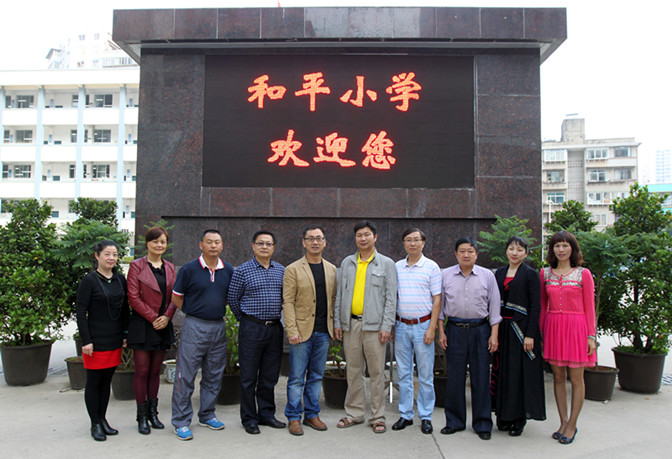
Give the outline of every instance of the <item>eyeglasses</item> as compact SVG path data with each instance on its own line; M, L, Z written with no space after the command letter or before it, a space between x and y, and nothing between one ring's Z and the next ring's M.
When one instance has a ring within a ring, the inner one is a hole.
M311 236L309 237L302 238L306 241L310 243L317 242L321 242L325 240L325 238L321 236L318 236L316 237Z
M403 243L411 244L409 243L414 243L418 244L423 242L423 240L419 238L415 239L413 239L407 238L403 240L405 242Z
M256 241L258 242L254 242L255 245L259 247L269 247L269 248L274 246L274 243L272 242Z

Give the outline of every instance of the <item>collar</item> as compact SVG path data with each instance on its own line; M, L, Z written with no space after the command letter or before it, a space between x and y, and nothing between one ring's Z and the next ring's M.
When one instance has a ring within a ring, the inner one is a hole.
M357 255L357 263L363 262L364 263L370 263L373 259L375 256L377 252L374 250L374 251L370 257L367 260L363 261L361 259L361 254L358 250Z
M207 265L203 257L203 255L200 255L198 260L200 264L203 269L210 269ZM224 267L224 265L222 261L218 257L218 262L216 267L215 270L223 269Z
M277 263L272 260L270 260L269 267L267 268L264 266L253 256L251 260L256 267L260 267L264 269L269 269L273 268L276 264Z
M413 266L423 267L423 266L427 259L426 258L423 253L420 258ZM408 256L404 259L405 263L405 267L412 267L408 262Z
M462 272L459 264L455 264L457 265L453 265L451 268L447 268L453 270L452 274L455 275L460 275L464 276L463 272ZM478 269L480 269L479 265L474 265L474 266L469 274L471 277L472 273L474 275L478 275Z

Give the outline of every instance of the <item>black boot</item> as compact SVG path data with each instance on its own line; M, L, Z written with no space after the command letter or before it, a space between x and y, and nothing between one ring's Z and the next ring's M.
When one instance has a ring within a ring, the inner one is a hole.
M150 425L148 425L147 406L147 402L137 404L137 415L136 419L138 423L138 431L140 434L147 435L151 433Z
M91 426L91 435L95 441L105 441L106 439L106 435L103 430L102 425L99 423L92 423Z
M118 430L111 427L105 418L102 418L100 423L102 427L103 432L107 435L110 436L116 435L118 434Z
M150 424L152 428L157 429L164 429L165 427L163 423L158 419L158 412L157 408L158 404L158 399L148 399L148 419Z

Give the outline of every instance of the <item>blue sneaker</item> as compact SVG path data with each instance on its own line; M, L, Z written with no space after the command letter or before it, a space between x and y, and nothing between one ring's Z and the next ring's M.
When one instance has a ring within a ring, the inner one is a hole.
M193 439L193 435L191 430L186 426L183 427L175 428L175 432L179 440L183 440L184 441Z
M225 425L215 417L203 422L199 422L199 426L207 427L213 430L221 430L225 428Z

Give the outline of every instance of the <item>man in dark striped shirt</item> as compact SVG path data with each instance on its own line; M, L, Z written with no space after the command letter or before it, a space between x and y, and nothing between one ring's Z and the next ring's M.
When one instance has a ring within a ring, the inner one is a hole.
M239 356L241 391L241 421L248 434L260 434L259 425L265 425L275 428L283 428L287 425L275 418L274 388L278 381L281 363L283 330L280 320L283 300L282 293L284 266L271 260L275 246L275 236L271 232L263 230L255 233L252 239L253 258L239 266L233 274L229 288L228 301L233 312L240 322L239 333Z

